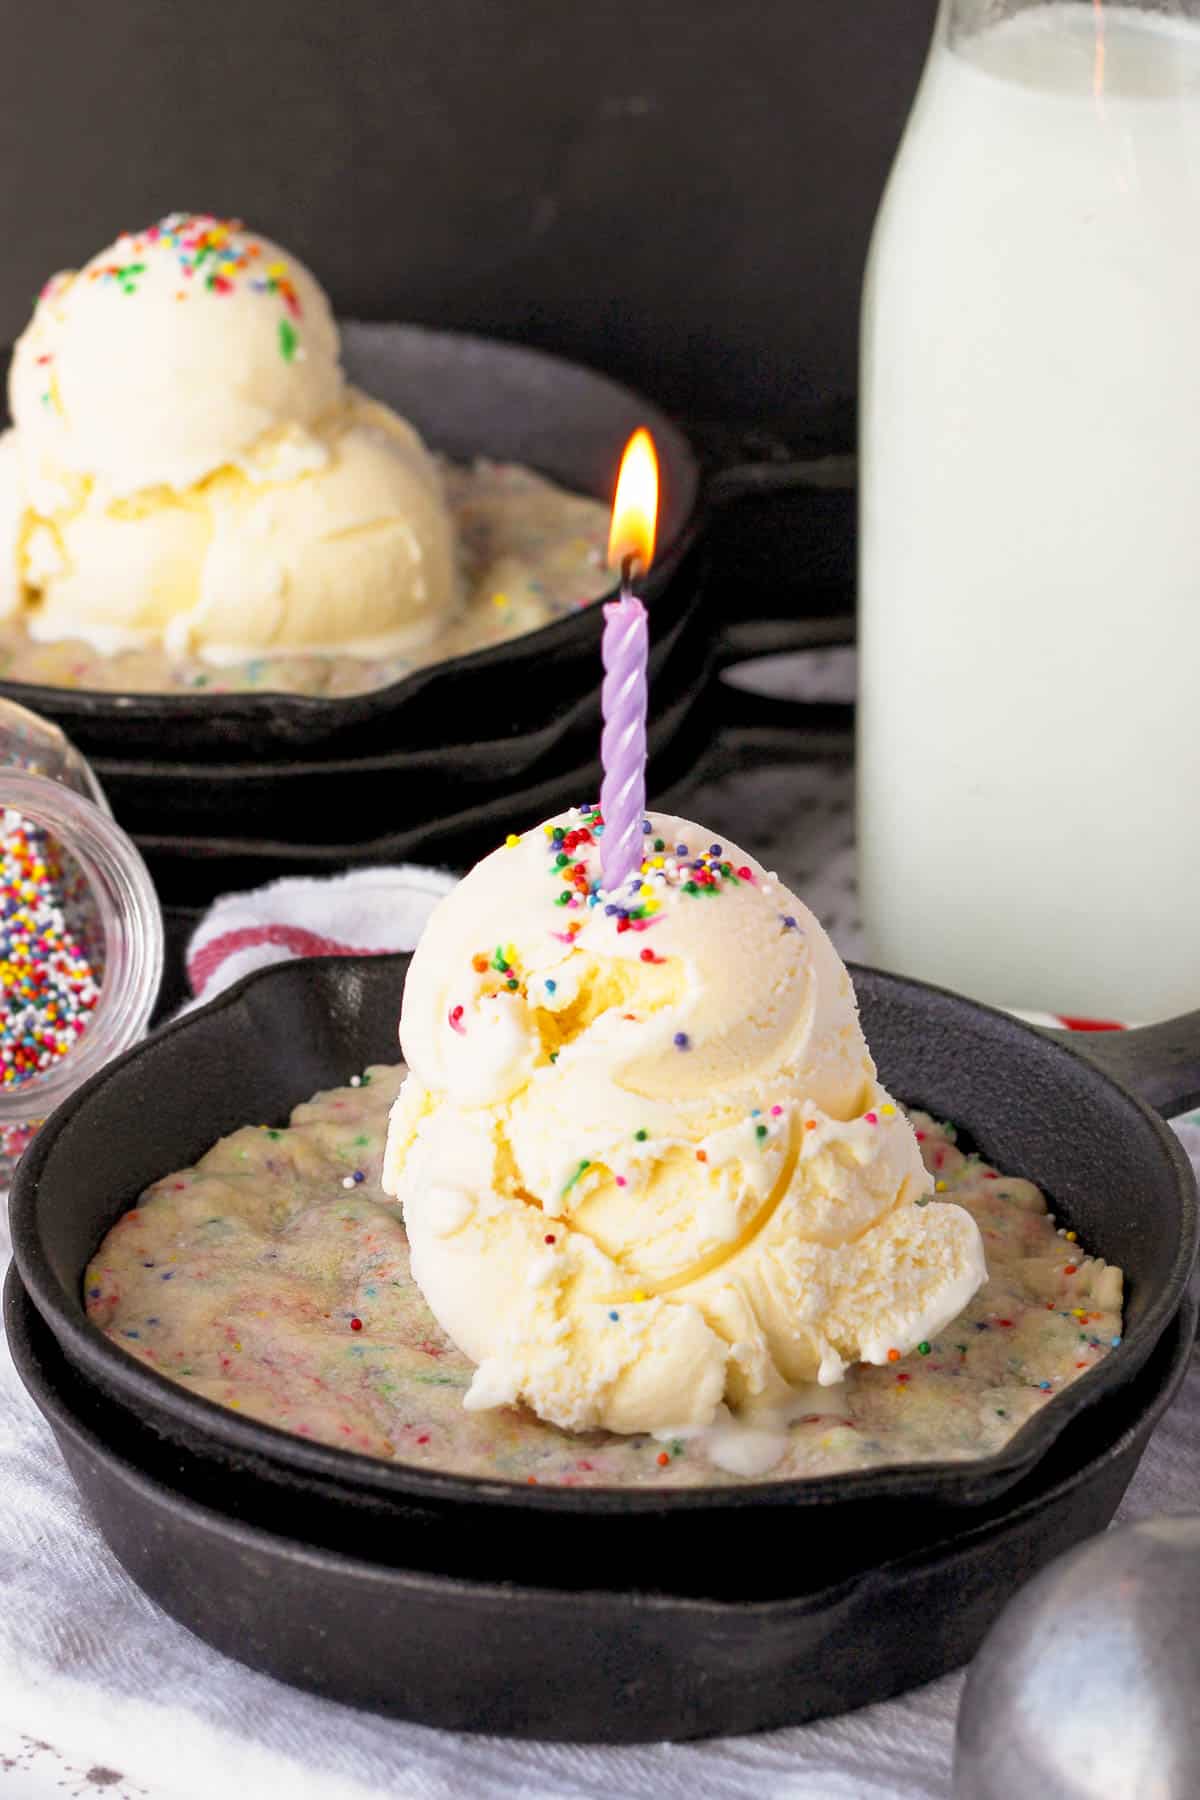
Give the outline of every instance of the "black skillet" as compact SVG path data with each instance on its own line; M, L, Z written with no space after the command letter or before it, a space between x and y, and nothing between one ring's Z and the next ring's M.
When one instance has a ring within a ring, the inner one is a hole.
M189 838L282 843L302 854L311 847L334 844L344 860L356 860L357 848L372 839L420 827L437 835L446 819L485 799L495 815L497 794L520 798L528 789L556 778L567 793L598 786L598 661L590 690L555 705L541 721L525 729L454 745L448 741L392 748L379 754L273 762L247 760L225 763L93 755L90 763L122 825L133 835L150 840ZM767 620L723 622L718 609L725 596L712 589L667 626L655 615L649 678L654 702L648 725L649 753L659 755L686 732L698 748L737 724L787 731L794 754L798 734L834 718L844 733L850 722L850 708L785 703L709 679L736 654L749 629L766 630ZM703 583L703 555L699 548L680 565L686 580ZM809 636L832 623L806 620Z
M478 785L438 774L438 752L372 759L243 769L225 786L198 764L187 771L190 789L144 779L144 766L92 763L117 814L147 860L163 903L196 909L214 897L288 875L326 875L348 867L416 860L466 868L495 845L498 817L504 829L523 829L598 792L601 776L594 730L579 747L581 760L538 762L518 781L502 781L506 797L498 810L495 787L487 787L485 758L477 758ZM670 694L660 694L648 727L650 787L671 809L685 813L689 787L732 761L741 767L765 756L848 754L852 708L836 704L797 704L739 690L707 675L708 649L698 634L690 634L679 645L668 675ZM179 829L187 807L208 829ZM505 745L481 746L502 762L512 753ZM422 807L431 790L444 797L427 814ZM236 830L243 819L256 825L246 836Z
M374 693L335 699L270 693L129 695L0 682L0 691L56 720L86 755L229 763L389 754L401 748L466 745L541 728L595 688L601 626L600 608L595 604L506 643L434 664ZM460 462L483 456L526 463L573 491L609 499L622 445L639 423L649 426L658 445L661 475L660 550L643 586L661 637L667 637L695 605L696 582L678 579L681 563L699 533L703 504L699 466L687 438L652 402L604 376L537 350L408 325L348 323L343 326L344 363L350 378L412 420L433 448Z
M271 839L298 845L338 843L346 860L355 860L355 846L378 836L434 826L471 806L486 803L495 819L502 796L515 796L587 765L599 756L599 651L590 688L574 697L554 696L538 723L463 743L423 743L350 758L326 757L281 763L246 761L231 763L92 758L92 766L118 819L131 835L180 834L187 828L195 838ZM687 725L689 714L703 698L712 658L704 629L686 629L703 605L699 600L653 640L649 678L656 699L646 729L650 754L661 754Z
M347 868L412 861L465 869L496 844L498 807L495 794L484 793L440 810L435 818L397 821L388 797L386 772L376 771L385 802L371 819L364 818L356 795L357 771L347 767L343 792L319 776L313 788L333 787L335 808L328 828L361 833L341 841L310 843L274 837L212 837L141 831L131 833L149 867L162 902L190 908L198 919L201 907L217 897L285 876L333 875ZM649 772L657 793L682 793L693 781L712 738L704 714L685 694L648 728ZM601 772L594 754L578 765L565 764L505 796L501 829L523 830L598 793ZM262 822L275 829L274 808L265 804Z
M686 564L711 513L722 515L712 570L721 601L713 621L727 660L853 639L854 475L852 458L807 455L762 435L696 424L699 457L690 439L652 402L602 374L554 356L507 343L399 324L346 322L341 329L348 376L414 420L433 447L464 463L478 456L523 461L570 489L608 501L621 444L639 423L653 430L660 453L662 489L658 556L645 585L654 610L655 648L690 618L699 584ZM593 691L601 618L597 605L498 647L451 659L374 693L339 699L274 694L137 696L0 681L0 692L57 720L88 757L126 765L141 761L167 776L190 761L236 766L392 753L425 745L461 746L545 729L565 700Z
M82 1379L26 1296L13 1269L5 1289L5 1324L18 1372L49 1422L71 1473L108 1543L133 1578L171 1614L216 1648L264 1672L336 1700L447 1729L614 1743L744 1732L798 1723L886 1698L968 1661L1009 1595L1048 1561L1110 1521L1151 1434L1191 1363L1197 1309L1188 1295L1139 1374L1118 1395L1066 1426L1034 1472L989 1506L977 1507L911 1548L886 1527L866 1545L858 1569L839 1576L813 1555L806 1518L769 1570L763 1597L698 1598L632 1588L619 1567L603 1570L612 1585L579 1591L425 1571L411 1565L409 1520L398 1513L386 1533L363 1539L354 1514L331 1515L325 1532L285 1502L273 1484L245 1475L233 1489L214 1480L212 1463L168 1442ZM703 1548L707 1565L728 1565L750 1590L764 1552L751 1513L748 1530L712 1536ZM575 1560L583 1573L594 1553L585 1534Z
M135 836L165 897L196 904L225 888L357 862L388 861L418 848L446 862L470 862L489 841L488 801L500 791L529 817L558 809L597 785L599 607L595 605L508 644L440 664L376 693L342 700L264 694L143 696L97 693L0 682L0 690L58 720L92 761L120 821ZM646 585L654 616L650 735L654 774L665 787L699 756L713 730L704 677L706 661L846 640L852 635L853 474L843 459L791 460L781 443L698 427L706 461L702 469L688 439L651 403L598 373L516 346L406 326L347 324L343 337L349 374L416 420L433 444L455 457L517 457L567 485L607 499L620 446L634 424L649 422L659 443L664 485L660 553ZM701 604L709 554L714 558L713 605ZM720 532L701 528L719 510ZM772 705L757 701L756 727Z
M314 959L264 971L122 1057L59 1108L18 1166L11 1202L14 1252L24 1287L79 1373L173 1446L195 1455L233 1498L246 1477L273 1485L280 1517L303 1521L312 1536L338 1529L355 1545L405 1526L405 1562L429 1569L548 1585L646 1587L705 1593L730 1580L742 1599L803 1556L825 1572L858 1570L878 1544L925 1543L1029 1477L1072 1420L1105 1419L1143 1367L1178 1310L1200 1235L1195 1179L1175 1136L1115 1075L1166 1111L1200 1100L1200 1015L1142 1031L1089 1038L1086 1048L1109 1068L1017 1021L937 989L865 969L855 972L865 1030L886 1084L904 1099L957 1122L995 1165L1038 1181L1087 1247L1124 1267L1129 1282L1123 1343L1025 1426L1002 1452L977 1462L911 1465L821 1479L663 1492L534 1487L446 1475L354 1455L279 1432L196 1397L125 1355L87 1320L81 1300L84 1269L103 1235L153 1179L192 1162L219 1136L248 1121L283 1122L294 1103L396 1053L395 1028L406 957ZM750 1567L712 1552L732 1526L751 1523L757 1555Z

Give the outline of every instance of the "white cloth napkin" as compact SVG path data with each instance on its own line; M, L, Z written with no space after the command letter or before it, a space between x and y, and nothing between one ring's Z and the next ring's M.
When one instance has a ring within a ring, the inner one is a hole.
M755 1737L617 1749L585 1748L459 1736L385 1720L300 1693L224 1659L165 1616L125 1575L86 1516L48 1432L0 1345L0 1800L40 1800L55 1793L123 1800L207 1800L234 1792L250 1800L449 1800L490 1795L505 1800L737 1800L779 1795L798 1800L932 1800L949 1795L953 1726L962 1677L952 1675L908 1696L836 1720ZM328 882L287 881L218 902L192 939L187 961L204 1000L255 966L316 950L409 948L449 878L426 869L369 870ZM1195 1362L1182 1396L1158 1430L1121 1512L1123 1519L1194 1509L1200 1488L1200 1363ZM1200 1127L1176 1127L1200 1169ZM7 1219L0 1223L0 1265L8 1261Z

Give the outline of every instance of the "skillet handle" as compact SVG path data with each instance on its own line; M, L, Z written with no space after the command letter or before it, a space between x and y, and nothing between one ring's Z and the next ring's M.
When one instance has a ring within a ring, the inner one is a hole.
M1168 1119L1200 1106L1200 1010L1152 1025L1123 1031L1078 1032L1047 1030L1042 1034L1079 1051L1105 1073Z
M825 490L854 493L856 485L856 458L850 454L831 454L808 458L793 458L785 455L727 465L709 476L706 487L706 495L711 505L722 506L741 499L804 490Z
M855 634L856 465L853 456L837 455L797 458L772 445L775 453L757 461L735 461L715 468L705 481L704 502L719 517L711 538L710 566L707 582L713 595L713 655L718 670L748 658L853 643Z

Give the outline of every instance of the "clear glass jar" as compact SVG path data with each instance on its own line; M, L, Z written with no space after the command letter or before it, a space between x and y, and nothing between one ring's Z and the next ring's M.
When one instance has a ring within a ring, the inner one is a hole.
M859 855L868 958L1000 1004L1127 1020L1151 1019L1199 1006L1200 734L1195 724L1200 645L1200 555L1195 474L1200 375L1200 5L1194 0L943 0L931 53L875 226L863 301L861 396Z
M135 846L113 819L90 767L59 729L14 703L0 699L0 816L15 814L26 824L42 828L60 866L63 910L74 937L84 950L98 982L99 994L74 1045L44 1068L0 1087L0 1188L7 1184L17 1157L53 1108L145 1032L159 988L163 963L162 917L151 879ZM0 1005L10 1019L15 1002L10 979L10 991L0 995Z

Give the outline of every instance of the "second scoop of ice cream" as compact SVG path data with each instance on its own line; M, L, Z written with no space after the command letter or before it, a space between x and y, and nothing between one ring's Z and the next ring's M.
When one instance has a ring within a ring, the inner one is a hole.
M225 664L273 652L385 657L421 648L444 626L458 599L457 552L440 471L415 431L391 410L344 385L337 328L323 291L303 266L236 224L194 215L174 215L148 231L119 241L80 272L54 278L14 352L9 394L16 428L0 439L0 615L19 614L35 642L81 639L103 654L152 646Z
M403 1201L416 1278L441 1325L478 1366L466 1404L481 1407L521 1401L563 1428L635 1431L707 1426L724 1400L744 1413L785 1410L800 1384L838 1381L851 1361L881 1362L911 1349L960 1311L986 1275L979 1233L964 1210L932 1201L913 1131L880 1083L861 1031L850 977L814 916L741 851L676 818L651 817L644 870L622 893L599 893L599 816L587 810L553 821L487 857L437 909L414 959L405 989L400 1036L411 1071L391 1119L383 1185Z

